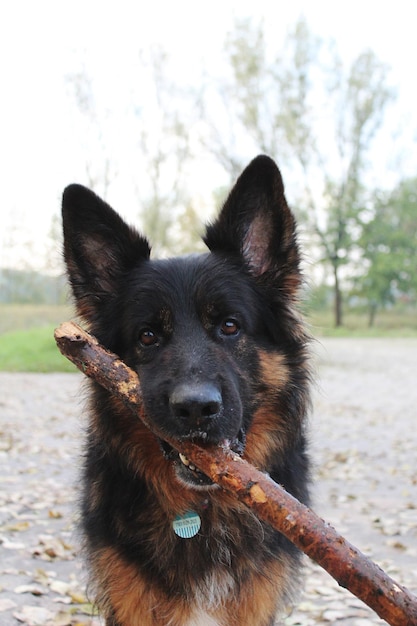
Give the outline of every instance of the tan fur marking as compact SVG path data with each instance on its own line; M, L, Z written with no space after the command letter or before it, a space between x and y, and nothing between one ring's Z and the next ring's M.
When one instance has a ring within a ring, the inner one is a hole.
M206 624L222 626L239 626L268 625L278 606L283 605L287 591L285 583L291 577L290 566L285 562L272 561L267 565L266 575L251 574L241 589L238 597L233 594L217 609L201 606L197 609L193 601L189 603L182 599L170 599L160 590L144 579L142 575L120 557L115 550L109 548L101 552L95 560L99 588L107 599L101 602L101 607L107 617L113 612L116 622L122 626L188 626L196 624Z
M190 609L184 601L168 599L164 594L153 586L138 573L134 567L123 560L115 550L109 548L102 552L97 560L97 569L100 573L99 585L109 599L103 604L109 615L113 610L116 622L122 626L181 626L187 623L191 614Z
M286 437L286 430L284 418L277 414L276 401L280 393L290 381L289 369L285 362L285 356L279 353L260 350L258 354L261 372L261 380L266 389L259 394L261 404L254 414L253 420L247 435L247 440L244 458L260 469L266 468L270 461L271 455L276 454L276 449L281 449Z
M285 426L283 420L275 414L272 407L261 407L255 412L253 420L247 435L246 447L243 457L250 463L262 470L266 469L270 462L271 456L281 449L285 439Z
M260 350L258 354L261 370L261 376L266 385L271 388L271 392L281 390L289 382L289 368L285 361L285 357L283 354L274 352L270 353L266 351Z
M226 626L267 626L275 614L278 606L284 606L287 599L285 597L287 592L286 583L291 576L287 562L271 561L267 566L266 575L252 575L242 587L238 598L232 598L223 609L215 613L215 617L219 620L219 624Z

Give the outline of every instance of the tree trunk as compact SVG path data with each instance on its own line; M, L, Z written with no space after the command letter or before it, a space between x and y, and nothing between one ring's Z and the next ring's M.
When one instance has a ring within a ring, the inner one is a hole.
M338 270L339 270L339 266L337 261L333 263L334 281L334 291L335 299L334 303L335 321L335 327L337 328L343 326L343 306L342 295L340 286Z
M371 301L370 304L369 315L368 326L369 328L373 328L377 311L377 304L375 301Z

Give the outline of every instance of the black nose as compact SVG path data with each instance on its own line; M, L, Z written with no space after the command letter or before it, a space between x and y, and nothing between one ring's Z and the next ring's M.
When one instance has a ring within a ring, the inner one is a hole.
M174 416L188 423L190 427L200 426L212 420L218 416L222 408L222 399L220 391L213 383L198 384L185 383L175 388L170 398L170 404L171 410Z

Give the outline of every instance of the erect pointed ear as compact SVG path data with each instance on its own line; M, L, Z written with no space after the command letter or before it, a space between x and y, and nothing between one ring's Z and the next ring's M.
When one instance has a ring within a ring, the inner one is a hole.
M289 296L293 295L301 282L299 267L300 260L296 238L295 220L286 202L283 183L279 169L271 158L262 155L255 158L242 173L229 195L217 220L207 228L204 240L211 251L233 255L241 259L251 274L258 280L266 285L277 286L284 289Z
M74 184L66 188L63 195L62 208L64 240L64 255L79 314L90 320L99 306L111 300L118 293L121 277L139 262L149 258L150 250L148 242L133 229L129 227L113 209L91 191L83 186Z

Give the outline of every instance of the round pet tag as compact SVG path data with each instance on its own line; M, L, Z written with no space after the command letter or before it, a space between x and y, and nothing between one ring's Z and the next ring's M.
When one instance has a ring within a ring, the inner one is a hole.
M174 531L179 537L184 538L190 538L196 535L200 529L201 525L201 521L200 516L196 513L192 511L188 511L183 515L179 515L173 520L172 524Z

